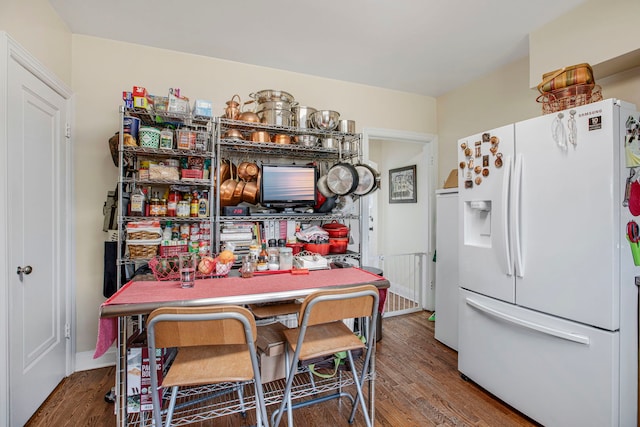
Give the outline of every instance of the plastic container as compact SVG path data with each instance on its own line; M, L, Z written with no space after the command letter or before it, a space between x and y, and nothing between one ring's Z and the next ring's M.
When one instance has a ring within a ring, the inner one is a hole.
M159 148L160 138L161 133L159 130L152 127L141 127L139 130L139 140L140 138L139 144L141 147L154 148Z

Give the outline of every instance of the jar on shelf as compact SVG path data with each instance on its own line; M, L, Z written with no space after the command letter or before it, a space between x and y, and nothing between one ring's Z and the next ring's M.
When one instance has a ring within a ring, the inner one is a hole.
M293 267L293 257L292 248L288 247L279 247L279 270L291 270Z

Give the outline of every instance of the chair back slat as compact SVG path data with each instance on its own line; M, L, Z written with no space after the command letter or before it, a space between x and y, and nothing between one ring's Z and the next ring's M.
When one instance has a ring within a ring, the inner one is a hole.
M165 307L154 310L147 319L148 324L153 319L164 314L175 316L172 320L159 320L154 324L155 344L157 348L166 347L179 347L213 345L246 344L245 330L243 325L238 319L194 320L187 320L190 315L204 315L216 313L238 313L247 318L251 326L254 343L257 336L257 330L253 316L249 310L239 306L211 306L207 307Z
M375 298L370 294L359 296L353 295L363 292L378 292L377 288L373 285L365 285L356 287L328 290L324 290L316 292L305 299L299 311L299 324L301 325L308 306L312 305L312 310L307 316L306 322L308 326L331 322L346 319L372 316L374 308Z

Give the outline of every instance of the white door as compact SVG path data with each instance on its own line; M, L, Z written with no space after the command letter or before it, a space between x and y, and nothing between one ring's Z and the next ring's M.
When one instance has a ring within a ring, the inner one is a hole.
M66 375L66 280L67 247L64 215L68 198L64 176L68 173L66 129L67 117L67 101L33 74L11 58L8 64L8 200L8 213L9 323L10 426L22 426ZM17 273L21 267L24 273Z
M619 305L619 269L617 257L618 235L626 222L620 224L618 195L621 191L618 175L620 155L623 143L617 133L619 118L612 99L576 108L575 121L577 135L575 147L569 138L571 114L566 113L558 123L558 115L547 115L516 124L516 167L514 172L516 185L514 196L518 207L513 218L520 218L520 245L523 251L516 251L517 294L516 303L539 311L611 330L618 328L619 317L616 313ZM564 127L568 141L556 142L551 134L555 125ZM597 125L589 125L592 119L597 121Z
M509 125L465 138L458 141L458 160L460 165L458 176L459 202L459 279L460 287L508 302L515 302L515 280L512 256L509 244L509 194L514 142L514 125Z

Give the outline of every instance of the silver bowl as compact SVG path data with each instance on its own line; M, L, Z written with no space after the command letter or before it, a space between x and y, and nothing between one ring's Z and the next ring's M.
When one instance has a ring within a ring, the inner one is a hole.
M296 135L294 138L295 143L307 147L313 147L317 145L318 141L318 137L314 135L304 134L306 135Z
M312 113L310 117L313 127L323 130L335 130L338 125L340 116L338 112L330 110L319 110L313 113Z

